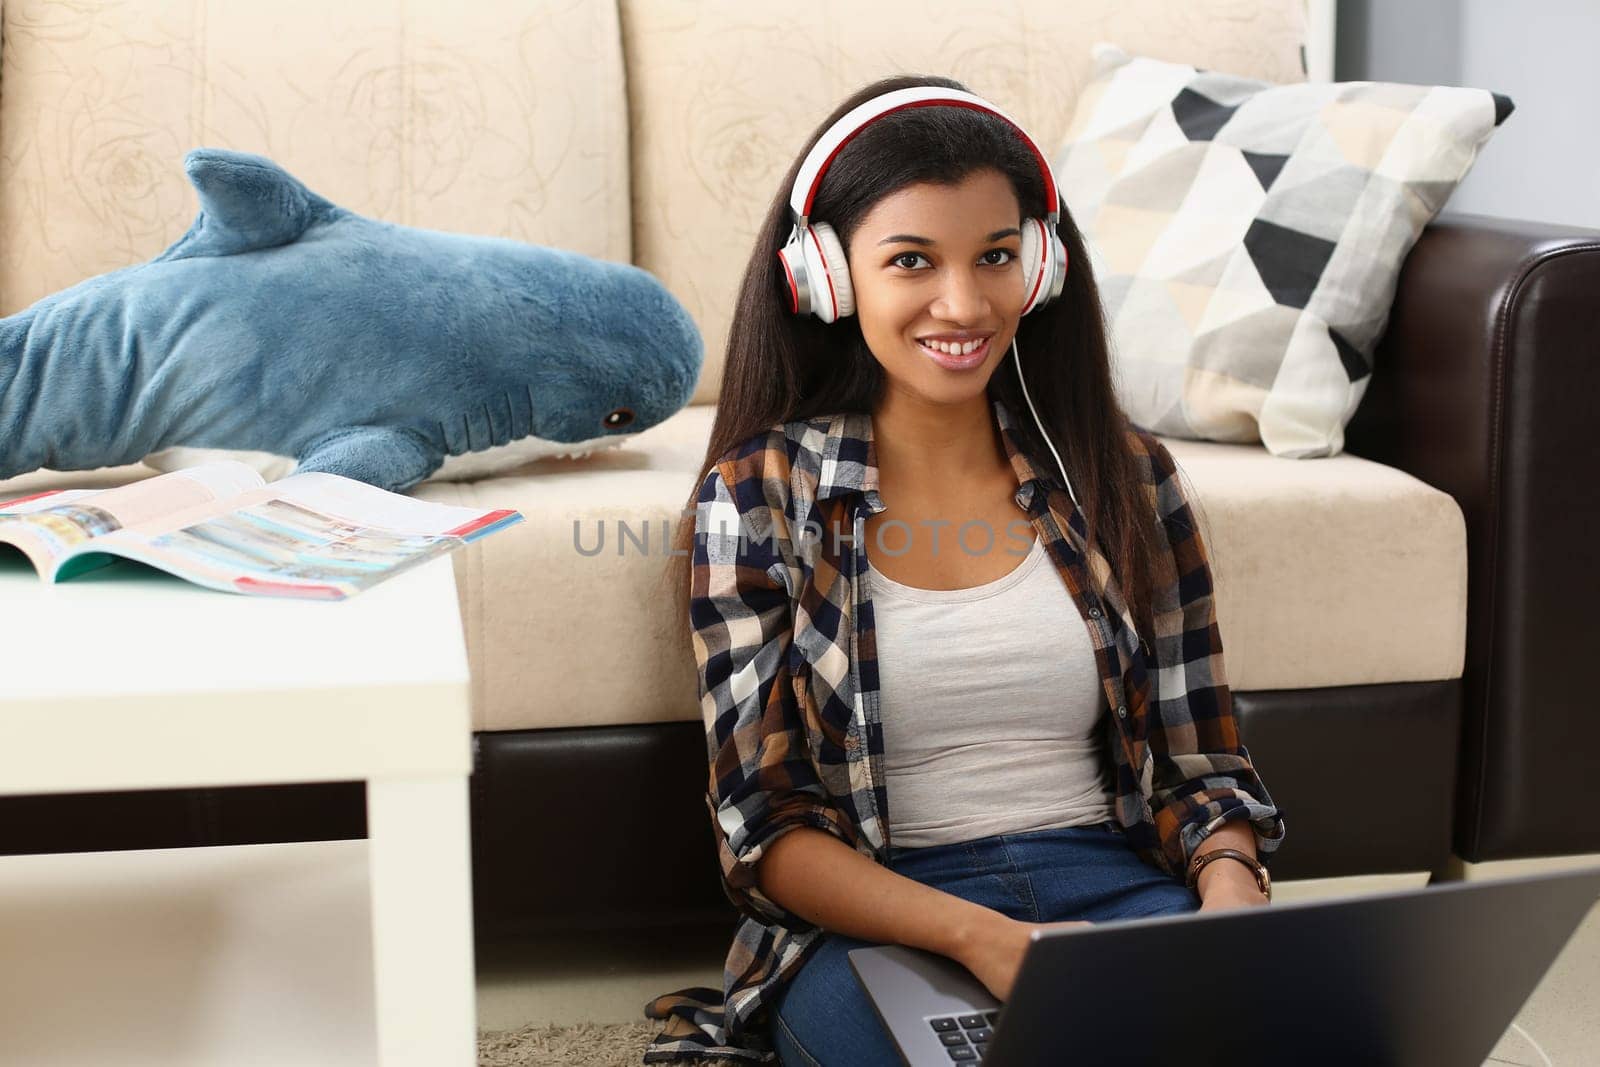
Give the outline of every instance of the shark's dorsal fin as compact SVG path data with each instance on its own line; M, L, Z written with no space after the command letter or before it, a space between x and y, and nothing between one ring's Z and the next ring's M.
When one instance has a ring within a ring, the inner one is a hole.
M187 233L152 262L199 257L219 257L279 246L294 241L314 222L337 209L276 164L262 156L220 149L196 148L185 157L185 171L198 194L201 210Z

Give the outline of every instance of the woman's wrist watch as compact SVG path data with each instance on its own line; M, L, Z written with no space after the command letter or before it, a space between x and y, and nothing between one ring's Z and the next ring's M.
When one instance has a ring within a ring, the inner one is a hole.
M1187 869L1186 885L1195 890L1200 872L1211 861L1221 858L1229 858L1238 860L1252 869L1259 889L1269 902L1271 901L1271 879L1266 867L1256 858L1241 850L1230 848L1216 848L1194 856Z

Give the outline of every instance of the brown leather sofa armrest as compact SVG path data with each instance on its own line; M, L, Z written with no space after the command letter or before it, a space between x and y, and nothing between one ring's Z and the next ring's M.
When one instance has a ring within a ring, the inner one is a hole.
M1428 227L1403 266L1386 334L1375 352L1373 380L1345 434L1347 451L1401 469L1453 495L1465 514L1468 549L1468 621L1454 850L1468 861L1600 851L1600 823L1579 817L1590 801L1588 785L1600 760L1600 716L1581 674L1594 655L1594 607L1600 595L1595 536L1600 530L1600 498L1595 489L1600 463L1600 230L1447 212Z

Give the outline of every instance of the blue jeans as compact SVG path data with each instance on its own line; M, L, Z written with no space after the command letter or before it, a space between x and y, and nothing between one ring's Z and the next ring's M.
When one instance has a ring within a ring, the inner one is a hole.
M1149 865L1134 852L1115 821L1093 825L998 836L963 843L923 848L890 848L887 865L896 873L1020 920L1037 923L1076 920L1099 922L1198 910L1199 898L1179 880ZM840 935L824 934L821 943L779 995L770 1013L772 1042L784 1067L897 1067L902 1062L849 965L846 952L868 943Z

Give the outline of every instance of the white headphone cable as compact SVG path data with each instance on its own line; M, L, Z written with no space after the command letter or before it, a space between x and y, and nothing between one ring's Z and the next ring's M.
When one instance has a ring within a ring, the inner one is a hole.
M1047 432L1046 432L1028 393L1022 371L1016 338L1014 333L1011 348L1016 365L1019 382L1026 402L1040 432L1056 461L1069 495L1076 507L1083 508L1076 496L1059 455Z
M1546 1067L1554 1067L1550 1058L1526 1030L1513 1020L1510 1024L1510 1028L1514 1030L1536 1051Z

